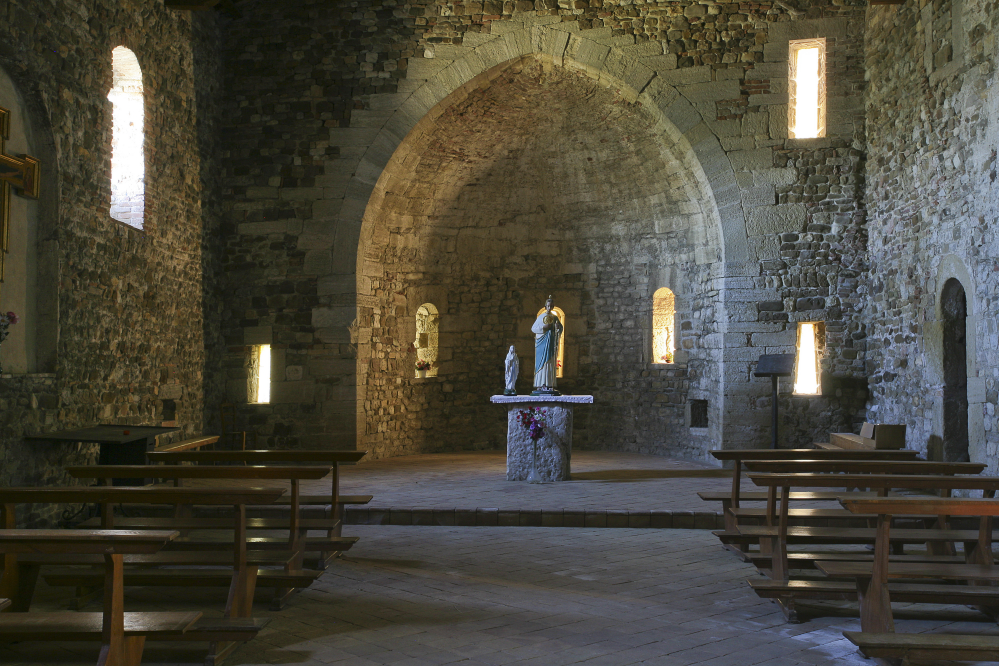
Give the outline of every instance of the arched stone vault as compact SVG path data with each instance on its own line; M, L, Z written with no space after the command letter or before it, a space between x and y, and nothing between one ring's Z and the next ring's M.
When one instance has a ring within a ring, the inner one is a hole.
M400 351L407 334L408 299L434 300L434 280L424 282L422 290L393 281L395 308L383 297L389 283L378 278L384 270L378 255L388 241L388 226L399 223L384 216L385 207L398 209L400 192L413 185L404 181L428 150L429 142L419 139L433 132L443 115L511 71L531 67L551 72L566 70L582 73L646 115L651 132L672 156L672 168L682 182L683 196L649 197L645 213L651 227L660 231L669 227L670 204L696 216L696 236L689 264L705 268L701 273L667 268L666 275L686 275L700 284L696 290L680 289L693 295L686 302L694 351L690 361L694 380L689 382L685 368L672 373L666 385L676 389L683 385L683 396L658 393L659 402L675 402L673 431L686 433L682 409L687 397L708 398L713 412L709 441L686 445L683 454L700 458L708 446L721 442L723 404L724 276L731 274L724 266L737 266L736 275L742 275L748 252L740 195L731 165L718 141L693 106L671 86L664 84L635 59L610 57L611 49L579 36L541 25L513 34L486 43L448 64L404 100L396 99L386 105L396 110L384 116L384 122L365 153L348 188L348 196L358 203L367 195L366 208L346 203L340 210L340 226L360 223L357 262L357 292L359 335L358 390L358 444L381 455L379 440L392 437L394 452L399 452L399 433L386 433L386 421L411 419L383 406L402 402L404 412L418 412L428 401L425 388L422 402L402 388L402 394L391 397L382 395L409 357L386 349L385 332ZM448 200L467 180L440 178L434 194L436 200ZM630 434L623 447L635 450L664 451L643 441L643 435ZM432 207L414 211L410 204L403 226L414 223L412 215L434 217ZM661 260L653 259L645 269L654 276L664 274ZM639 349L632 363L649 362L647 350ZM390 308L399 328L384 327ZM654 419L642 425L657 431L664 425ZM585 365L574 359L566 364L578 373ZM648 299L656 288L668 285L647 282ZM592 378L578 382L581 390L593 387ZM458 421L475 420L476 407L470 407L467 417ZM428 450L414 439L410 451ZM629 387L641 395L649 392L650 387ZM379 114L377 98L372 98L372 114ZM641 421L646 415L633 414L622 418ZM442 345L448 336L446 322L442 324ZM583 336L568 332L567 344ZM593 441L589 445L608 446L606 441ZM438 284L436 298L447 291ZM427 194L428 181L417 197ZM460 362L450 370L467 368ZM454 420L446 428L454 433ZM478 445L496 445L485 440Z

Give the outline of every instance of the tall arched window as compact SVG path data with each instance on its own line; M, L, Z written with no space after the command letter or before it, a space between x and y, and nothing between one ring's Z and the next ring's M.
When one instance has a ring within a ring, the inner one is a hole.
M562 323L563 327L563 332L559 342L557 359L556 378L562 378L564 373L564 358L566 317L564 311L554 306L552 310ZM536 316L541 315L546 309L541 307Z
M675 361L675 337L674 333L675 321L675 295L670 289L664 287L657 290L653 296L653 364L669 364Z
M134 53L126 47L120 46L112 51L113 69L113 84L108 96L113 105L110 214L112 218L139 229L143 228L144 208L144 101L141 69Z
M433 304L424 303L418 309L416 315L416 338L414 344L417 356L417 363L424 363L430 365L426 369L427 376L436 376L438 372L439 326L438 310ZM419 372L418 366L415 371Z

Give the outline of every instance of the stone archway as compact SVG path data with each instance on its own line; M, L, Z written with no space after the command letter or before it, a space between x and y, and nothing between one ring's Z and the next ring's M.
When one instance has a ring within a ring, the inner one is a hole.
M968 381L967 300L963 285L954 277L945 283L941 293L940 307L943 318L943 375L944 379L943 396L943 457L945 461L952 462L969 461Z
M480 75L437 105L414 126L385 165L366 207L358 252L358 344L359 447L380 455L502 445L503 429L488 418L491 371L499 367L489 352L516 343L523 358L530 356L524 327L549 292L577 324L567 328L565 382L575 392L595 392L609 416L582 428L589 446L696 456L685 436L684 404L689 383L721 400L712 378L721 374L720 361L704 342L712 324L703 313L724 310L717 291L708 286L724 273L726 239L710 183L688 141L655 109L602 84L585 71L531 55L505 62ZM666 266L683 276L682 291L689 309L679 314L691 354L686 367L649 373L638 371L646 362L643 330L649 280ZM440 376L434 381L411 381L410 356L400 343L413 338L415 307L433 301L440 309Z

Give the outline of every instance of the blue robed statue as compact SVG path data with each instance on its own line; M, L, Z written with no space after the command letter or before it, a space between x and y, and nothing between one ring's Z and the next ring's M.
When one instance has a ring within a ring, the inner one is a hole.
M557 367L560 339L564 328L558 317L553 311L554 303L553 299L550 295L545 304L545 309L537 318L532 327L532 331L535 335L535 361L534 390L531 395L561 395L556 389L557 383Z

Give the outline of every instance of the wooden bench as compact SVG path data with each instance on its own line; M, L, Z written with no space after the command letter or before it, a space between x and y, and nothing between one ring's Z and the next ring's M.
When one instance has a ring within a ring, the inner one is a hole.
M212 585L229 588L223 618L229 622L227 631L220 631L221 622L214 622L211 628L199 625L196 631L185 633L185 639L210 642L207 662L212 663L228 654L236 646L229 640L249 640L263 624L251 618L252 602L258 578L258 566L248 557L245 506L270 504L285 493L284 488L191 488L100 486L72 487L0 488L0 525L13 529L16 504L24 503L56 503L87 502L101 505L102 527L108 530L115 527L114 505L126 503L175 505L189 503L233 507L233 516L227 521L235 537L227 544L215 544L228 552L137 552L124 554L122 563L164 566L221 565L231 567L230 571L211 570ZM5 554L4 568L0 578L0 594L11 597L15 611L28 611L41 566L52 564L89 564L100 566L98 570L72 572L79 579L60 582L81 587L99 587L106 573L106 564L85 553L35 552ZM157 569L163 584L174 586L194 584L189 569ZM119 572L125 585L135 584L130 568ZM167 547L185 549L184 538L172 538ZM88 593L77 598L78 607L84 604ZM270 564L284 564L285 559L276 558ZM237 634L245 638L231 639L225 637Z
M894 474L927 474L931 475L978 474L984 470L986 465L982 463L960 462L939 462L918 460L904 461L874 460L836 460L805 459L781 461L745 461L744 465L750 472L781 473L797 472L802 473Z
M893 632L894 628L887 585L891 578L978 581L988 582L993 585L999 581L999 570L994 565L992 550L992 518L999 514L999 500L991 499L937 498L887 498L859 501L842 499L843 506L854 512L862 510L878 514L877 529L874 556L870 562L818 562L817 567L831 578L847 578L855 580L861 599L861 627L864 632ZM944 515L967 515L980 516L979 534L966 542L966 563L922 563L890 562L888 558L888 543L897 529L893 530L891 526L892 515L909 515L917 512Z
M857 647L861 653L870 658L899 659L906 663L910 661L999 661L999 636L991 635L964 635L942 634L907 634L852 632L847 631L842 634Z
M177 612L125 613L122 578L124 553L153 553L178 536L177 532L161 531L74 530L30 530L0 529L0 553L14 555L21 553L79 554L101 554L104 558L104 607L102 613L0 613L0 642L32 640L61 641L79 640L84 635L101 639L101 648L97 664L131 666L141 664L146 637L171 637L184 634L201 618L201 612Z
M339 495L339 465L344 464L355 464L368 455L366 451L283 450L282 450L248 450L244 451L221 451L150 454L149 458L155 462L194 462L200 464L218 463L241 464L319 464L332 465L331 494L300 495L299 506L329 506L328 515L337 522L333 528L327 530L327 537L341 537L346 505L367 505L372 499L372 495ZM341 551L334 550L320 552L317 567L325 569ZM277 504L291 504L290 496Z
M733 466L732 484L727 506L723 502L723 510L726 531L735 532L736 523L733 517L729 515L729 508L738 508L742 499L741 486L742 469L744 461L817 459L818 460L912 460L918 458L918 452L906 450L885 450L852 452L809 449L731 449L727 450L712 450L711 455L721 462L732 462ZM731 548L736 554L743 556L741 548Z
M874 544L877 538L878 528L838 528L792 527L788 525L788 502L781 501L777 525L740 527L741 538L754 539L769 543L771 561L770 576L776 580L769 583L750 582L756 592L762 596L777 597L790 620L794 617L794 598L805 598L807 585L789 585L787 543L808 544ZM882 492L901 488L949 492L958 489L979 489L992 496L999 487L999 478L975 476L877 474L753 473L748 476L755 484L767 487L771 498L768 509L776 505L777 489L786 497L792 487L837 487L862 485ZM947 521L942 520L935 529L896 529L886 543L910 543L947 544L955 542L971 542L982 543L992 537L973 530L947 530ZM855 500L861 502L879 500L870 497ZM947 554L930 548L929 554Z
M258 538L253 543L254 550L290 550L296 556L284 569L289 575L294 574L299 581L302 576L318 577L322 571L302 569L307 547L319 546L319 538L306 539L306 532L311 529L329 530L335 527L336 519L324 519L304 524L301 518L299 501L301 480L318 480L327 476L333 468L328 465L230 466L147 465L95 466L73 466L65 468L72 477L83 479L99 479L107 483L114 479L127 479L158 478L169 479L179 486L185 480L232 480L251 481L284 480L290 483L291 506L287 518L267 519L254 519L252 526L247 518L243 529L287 530L288 536L284 538ZM273 586L276 592L271 608L280 609L294 591L303 585L285 586L286 580L279 576L269 575L258 578L258 586ZM175 516L176 529L209 530L218 528L214 519ZM133 518L125 520L133 528L158 529L171 523L158 518ZM347 550L357 539L327 536L321 548L325 550ZM218 541L204 539L200 544L209 550L219 548ZM184 545L190 545L193 540L186 536Z
M183 440L181 441L162 444L157 444L154 450L155 453L173 453L197 449L216 443L219 439L219 436L201 436Z

